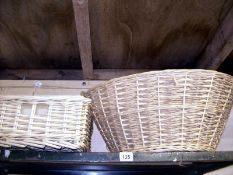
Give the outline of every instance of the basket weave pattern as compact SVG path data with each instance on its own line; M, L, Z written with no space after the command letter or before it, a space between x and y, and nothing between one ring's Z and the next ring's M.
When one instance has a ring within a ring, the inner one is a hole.
M155 71L132 75L111 80L102 85L90 90L86 95L93 99L92 109L95 117L95 121L110 151L114 152L119 151L169 151L173 150L184 151L200 151L202 150L211 151L215 150L219 141L232 106L233 96L233 77L228 75L214 71L202 70L167 70L163 71Z
M79 96L8 96L0 96L0 147L18 147L25 148L23 147L43 148L47 147L57 149L65 148L74 149L85 151L90 149L90 133L91 121L89 113L90 99Z

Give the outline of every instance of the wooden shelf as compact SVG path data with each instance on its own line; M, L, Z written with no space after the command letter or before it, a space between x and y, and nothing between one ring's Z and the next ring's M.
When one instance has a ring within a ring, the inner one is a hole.
M89 153L67 152L40 151L26 150L18 150L2 149L0 156L0 166L3 173L27 173L34 174L32 173L67 174L121 174L134 173L132 174L148 173L148 174L157 172L160 174L168 174L172 172L174 174L201 174L227 166L233 164L233 152L174 152L152 153L134 153L134 161L130 162L120 162L119 157L119 153Z

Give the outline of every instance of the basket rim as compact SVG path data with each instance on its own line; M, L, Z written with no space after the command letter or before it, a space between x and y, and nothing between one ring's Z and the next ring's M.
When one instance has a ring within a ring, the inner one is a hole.
M84 95L88 95L88 93L97 89L103 87L107 84L110 84L116 81L121 80L122 80L133 77L138 76L156 73L163 72L207 72L212 73L219 74L223 76L225 76L233 80L233 76L225 73L214 70L202 69L165 69L163 70L155 70L149 71L138 73L133 74L129 75L116 78L115 78L108 80L105 82L95 86L96 87L91 88L86 92L84 92Z
M88 98L80 95L0 95L0 100L6 100L17 99L21 100L19 99L25 100L29 99L30 100L80 100L88 102L91 102L91 99Z

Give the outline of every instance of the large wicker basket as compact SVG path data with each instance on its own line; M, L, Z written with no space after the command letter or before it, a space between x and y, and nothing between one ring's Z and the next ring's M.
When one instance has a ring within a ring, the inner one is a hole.
M233 96L233 80L232 76L214 71L204 70L167 70L163 71L155 71L132 75L111 80L95 88L88 91L86 95L93 99L92 109L95 117L95 121L110 151L114 152L119 151L176 151L199 151L203 150L210 151L215 150L219 141L232 106Z
M89 113L89 108L91 100L81 96L0 96L0 147L32 148L51 149L58 149L86 151L90 150L91 120Z

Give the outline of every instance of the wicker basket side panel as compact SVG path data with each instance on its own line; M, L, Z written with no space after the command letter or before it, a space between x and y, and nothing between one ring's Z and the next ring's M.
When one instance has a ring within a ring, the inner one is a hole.
M89 92L92 99L95 118L97 124L111 152L112 151L147 151L184 150L188 151L205 150L209 151L215 149L218 143L230 111L232 103L232 89L233 83L232 77L224 75L215 71L197 70L168 70L164 71L157 71L133 75L112 80L97 88Z
M76 119L76 135L80 135L80 138L77 137L75 141L76 145L80 148L82 149L80 150L89 151L90 149L91 144L92 126L92 120L90 110L90 102L85 102L81 103L82 107L80 107L76 106L76 115L79 111L80 115L80 119Z
M89 107L89 103L77 100L71 100L60 103L62 102L50 104L49 113L50 118L47 126L49 130L47 132L48 137L46 138L49 139L60 148L65 148L85 150L85 151L90 149L90 134L91 120L88 111ZM53 141L55 132L58 136L58 137L55 141L54 139ZM61 136L58 135L60 134Z
M83 106L87 106L83 100L58 99L48 98L38 98L38 99L20 96L21 97L1 97L0 101L1 111L1 135L0 146L7 147L13 146L25 148L24 147L42 148L48 147L58 149L64 148L75 149L89 149L90 144L86 144L85 140L90 140L89 131L88 126L86 129L86 126L90 125L90 118L87 114L88 112L88 108Z
M158 82L151 80L151 75L145 75L144 77L138 78L132 76L125 80L126 81L116 82L116 94L118 102L118 112L121 116L121 120L124 125L124 130L126 137L127 141L129 145L128 147L124 147L124 150L137 150L143 147L148 147L152 145L158 145L160 142L160 135L158 117L158 110L154 107L158 104L157 95L157 88L155 88ZM152 81L154 83L147 83ZM150 103L147 102L150 101Z
M130 123L125 123L125 121L128 121L119 113L120 107L119 100L117 95L117 91L116 84L117 83L113 82L109 84L106 84L106 91L105 91L107 98L108 103L105 106L105 107L108 111L109 109L110 115L106 114L108 121L109 119L111 130L112 136L116 136L115 139L115 140L118 145L118 150L116 151L119 151L124 148L128 148L130 144L128 143L127 138L132 133L127 133L127 129L124 127Z
M215 75L215 72L197 71L199 72L191 71L186 74L187 81L185 82L188 82L185 89L186 89L185 106L183 109L185 113L184 116L184 124L185 128L184 130L185 138L185 142L186 146L190 146L191 151L192 150L212 150L211 145L208 145L208 140L211 136L209 132L208 127L205 122L207 117L206 114L209 105L209 101L211 97L211 91L213 79ZM203 131L205 132L204 134L203 136Z
M137 129L138 139L140 139L139 145L136 141L135 144L135 150L139 150L142 148L148 149L151 145L156 146L160 145L162 140L162 133L160 110L159 111L157 107L160 102L158 98L159 93L159 89L157 87L158 83L158 79L154 76L149 74L141 77L136 76L134 80L132 80L132 83L134 83L135 90L136 94L135 103L135 118L134 123L138 123L137 125ZM132 106L133 108L133 103Z
M137 123L139 123L137 119L137 115L136 117L134 113L135 111L136 110L128 112L129 109L132 109L132 105L135 104L135 98L136 94L135 91L134 84L131 83L130 80L125 80L128 82L120 82L122 83L115 82L108 86L108 92L113 96L110 107L114 118L117 124L117 128L115 128L123 134L120 134L119 132L118 136L120 136L120 141L123 148L127 150L128 149L134 149L135 143L136 141L140 146L141 140L139 138L141 134L138 132L138 128ZM130 89L130 91L126 90ZM137 122L134 121L137 120Z
M212 138L215 127L222 131L224 127L222 124L226 122L226 118L228 117L230 108L226 109L226 116L220 116L219 120L216 119L217 113L212 109L217 107L212 103L217 99L213 96L220 93L217 92L226 90L226 87L222 88L218 87L216 91L212 91L215 72L199 71L188 71L181 73L179 71L169 72L168 76L165 71L156 76L160 79L159 85L160 93L159 102L160 100L160 113L162 120L163 127L167 129L164 132L165 136L162 144L157 147L157 148L161 147L163 150L163 147L173 150L176 149L183 150L181 149L190 150L214 150L219 140L219 136L215 143L208 143ZM228 92L232 87L232 83L229 83ZM225 98L225 101L230 98L229 96ZM226 83L220 82L218 84L224 84ZM227 81L230 81L229 76ZM221 98L224 97L221 93ZM208 111L212 111L209 114ZM220 133L216 134L220 136ZM174 79L172 83L172 78ZM219 126L223 127L218 128Z
M208 144L211 148L211 150L215 150L219 142L221 136L223 132L232 106L233 96L233 79L228 76L222 76L222 74L216 74L216 76L214 77L208 101L208 105L207 105L205 113L205 117L203 121L204 125L203 129L200 134L201 136L200 138L202 143Z
M109 98L105 87L101 87L103 88L98 89L98 91L93 91L89 92L90 97L91 95L92 101L95 103L92 103L91 108L94 116L94 120L100 132L104 139L109 150L114 151L118 151L118 147L120 147L120 143L119 142L116 138L118 138L117 133L115 129L115 125L114 120L110 119L112 118L109 119L109 116L111 116L111 111L109 107Z
M24 125L21 125L19 129L18 130L17 128L18 123L18 119L21 109L20 110L20 105L15 102L13 102L6 100L1 99L0 101L1 111L1 119L0 128L1 126L0 133L0 138L1 138L0 142L0 146L3 147L10 147L12 143L13 144L16 144L12 138L13 138L27 130L29 121L24 121ZM18 131L17 133L17 129Z
M199 124L202 117L199 113L202 108L203 104L202 96L198 94L201 87L196 82L196 76L191 73L187 72L184 73L179 71L169 72L165 71L155 75L156 79L151 79L151 83L156 82L154 90L157 94L153 96L156 97L158 102L154 107L160 113L155 117L159 118L159 122L160 128L156 130L161 130L160 131L159 136L161 141L157 144L152 141L155 151L166 150L193 150L197 149L197 145L198 139L197 134L199 130ZM148 99L147 103L150 104L152 99Z
M184 123L183 118L186 116L183 109L186 104L185 98L186 94L185 89L187 84L185 75L181 74L176 75L175 73L171 74L166 72L161 72L156 76L157 78L158 105L157 106L159 111L159 115L161 128L161 143L155 148L157 151L166 149L171 150L175 150L179 146L181 150L185 142L184 127Z

